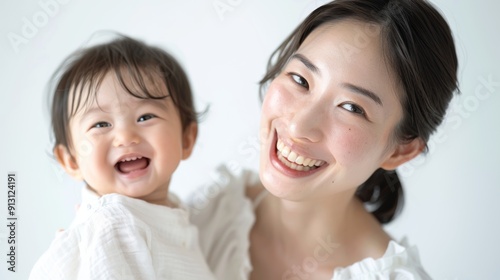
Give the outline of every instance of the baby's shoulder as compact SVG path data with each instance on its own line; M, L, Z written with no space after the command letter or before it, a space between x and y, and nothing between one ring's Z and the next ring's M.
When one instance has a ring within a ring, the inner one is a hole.
M73 226L80 231L85 230L90 230L94 231L102 229L107 231L126 228L128 226L136 226L141 227L143 218L140 210L146 202L118 194L109 194L101 197L99 199L83 203L77 213Z

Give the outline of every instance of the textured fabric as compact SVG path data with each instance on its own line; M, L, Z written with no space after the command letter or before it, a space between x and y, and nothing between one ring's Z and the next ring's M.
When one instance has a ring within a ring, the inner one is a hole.
M258 178L258 174L248 171L244 171L232 174L226 167L222 166L217 169L217 174L212 184L204 186L195 192L189 200L188 205L195 213L190 217L193 224L197 225L201 233L200 238L200 247L217 279L224 280L247 280L252 269L249 253L249 234L255 220L254 208L256 207L245 195L245 188L250 185L254 185ZM359 279L373 280L386 279L409 280L430 279L420 264L417 248L407 246L406 241L399 243L391 240L383 257L376 259L368 258L344 268L338 268L332 271L332 280Z
M36 263L30 275L30 279L166 279L214 279L201 254L198 243L198 233L196 227L190 225L187 210L180 208L172 208L148 203L144 201L117 194L110 194L99 197L88 189L83 189L83 201L71 226L66 230L58 234L48 249Z

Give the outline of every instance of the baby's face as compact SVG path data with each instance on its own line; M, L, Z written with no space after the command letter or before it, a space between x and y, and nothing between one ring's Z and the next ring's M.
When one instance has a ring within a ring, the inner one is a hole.
M114 73L108 73L96 93L96 101L80 109L70 121L70 137L78 175L95 191L100 195L116 193L142 199L149 202L159 204L168 204L167 195L169 183L172 175L181 160L188 157L194 141L189 140L191 129L186 129L186 133L182 133L182 126L178 111L170 96L163 99L140 99L132 96L124 90L116 79ZM164 86L165 94L169 91Z

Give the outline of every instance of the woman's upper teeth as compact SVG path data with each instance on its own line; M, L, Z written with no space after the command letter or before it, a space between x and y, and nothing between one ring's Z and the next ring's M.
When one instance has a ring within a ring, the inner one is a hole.
M300 165L313 167L311 166L320 166L324 164L324 162L325 161L308 158L298 154L294 151L292 151L290 147L286 146L282 141L278 139L277 142L277 146L278 154L280 154L284 157L289 161Z

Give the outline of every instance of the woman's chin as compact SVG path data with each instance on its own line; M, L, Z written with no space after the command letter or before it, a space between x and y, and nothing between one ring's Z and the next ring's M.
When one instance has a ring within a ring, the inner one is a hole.
M270 173L269 169L265 170L261 167L260 174L260 179L263 185L270 194L277 198L290 201L300 201L304 200L307 196L308 191L305 187L289 181Z

